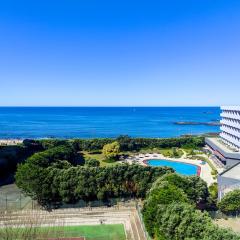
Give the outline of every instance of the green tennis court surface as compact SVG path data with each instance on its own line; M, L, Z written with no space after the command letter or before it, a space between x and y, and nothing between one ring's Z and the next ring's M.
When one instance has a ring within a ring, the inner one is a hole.
M126 238L124 228L125 227L121 224L107 225L104 224L100 225L76 226L70 226L48 227L44 227L38 228L34 230L25 228L17 229L10 228L6 232L2 229L0 229L0 239L10 239L11 231L13 236L14 234L14 239L25 239L26 234L30 236L34 237L34 239L44 240L54 238L58 239L65 238L72 238L83 237L87 240L125 240Z

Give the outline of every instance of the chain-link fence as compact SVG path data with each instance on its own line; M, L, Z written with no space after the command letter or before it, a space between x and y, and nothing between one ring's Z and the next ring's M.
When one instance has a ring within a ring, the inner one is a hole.
M21 210L27 207L32 208L33 202L32 202L30 197L25 196L14 184L10 184L12 185L8 185L0 187L0 211L8 211Z
M142 225L145 237L147 240L151 240L151 238L148 233L145 227L144 220L143 222L143 217L141 211L142 211L142 207L137 203L136 204L136 208L141 222L141 226Z

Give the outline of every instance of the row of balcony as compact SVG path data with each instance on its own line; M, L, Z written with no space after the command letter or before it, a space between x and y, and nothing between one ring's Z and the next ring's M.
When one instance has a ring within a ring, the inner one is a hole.
M220 128L221 131L226 132L230 134L239 138L240 138L240 129L233 128L228 126L222 125Z
M221 132L223 133L220 133L220 137L224 139L229 142L229 144L234 146L240 148L240 138L238 138L234 136L233 136L230 134L225 132Z
M221 113L220 116L224 118L236 119L240 121L240 112L236 112L230 111L232 112L225 112L225 111Z
M233 127L239 129L240 129L240 121L236 120L228 119L223 119L221 120L220 121L221 125L227 125L231 127Z

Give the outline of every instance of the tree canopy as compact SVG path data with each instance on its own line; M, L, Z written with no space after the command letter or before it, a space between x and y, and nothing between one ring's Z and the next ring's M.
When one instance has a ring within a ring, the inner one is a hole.
M104 155L107 159L116 159L118 157L120 150L120 146L118 142L116 141L105 145L104 146L102 151Z
M161 177L153 184L151 189L148 193L142 210L144 222L147 230L151 237L157 240L188 240L190 239L195 240L199 239L208 240L216 239L217 240L240 240L239 236L231 231L222 229L213 224L211 219L206 212L203 213L196 209L196 208L200 202L207 201L208 191L205 183L203 183L201 179L193 177L186 177L173 173L166 174Z
M212 220L206 212L202 213L189 204L185 203L175 203L168 204L165 208L159 208L156 213L157 217L157 221L155 229L155 239L160 240L188 240L186 239L196 240L200 239L205 240L239 240L240 236L236 234L229 230L219 228L219 227L212 222Z
M183 190L172 184L166 181L161 181L160 185L158 180L158 184L153 186L145 202L143 210L143 214L145 226L151 236L155 235L154 234L155 229L157 220L156 213L158 209L173 202L189 202L189 201L186 194L185 194Z
M24 192L43 205L60 204L64 202L69 203L73 203L82 200L89 201L98 199L102 200L106 200L110 198L125 197L144 197L147 191L158 177L174 171L168 167L158 168L146 167L138 165L133 165L121 164L109 167L88 166L88 165L83 166L79 165L75 166L75 162L78 157L73 147L60 145L35 154L28 158L25 163L19 165L16 174L16 183Z
M91 167L99 167L100 166L100 162L98 160L94 159L89 159L85 162L86 166Z
M190 201L195 204L204 203L206 202L209 195L208 188L206 182L202 180L199 176L191 175L193 176L185 176L175 173L168 173L170 174L166 174L159 178L157 180L153 185L149 192L150 196L153 190L154 192L156 188L157 190L160 184L160 188L163 182L165 181L183 190L184 192L187 196Z
M240 213L240 190L238 189L236 189L232 191L227 193L218 204L219 209L224 213L229 214L236 214Z

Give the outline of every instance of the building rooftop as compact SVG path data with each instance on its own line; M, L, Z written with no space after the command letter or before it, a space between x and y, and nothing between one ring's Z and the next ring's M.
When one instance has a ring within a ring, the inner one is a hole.
M222 142L220 138L216 138L216 137L214 138L212 137L207 139L209 140L213 143L218 147L221 148L222 151L226 153L235 154L239 154L240 157L240 152L235 149L232 148L223 142Z
M221 106L221 110L225 110L236 111L240 111L240 106Z
M239 162L221 173L220 176L229 178L234 179L240 180L240 162Z

